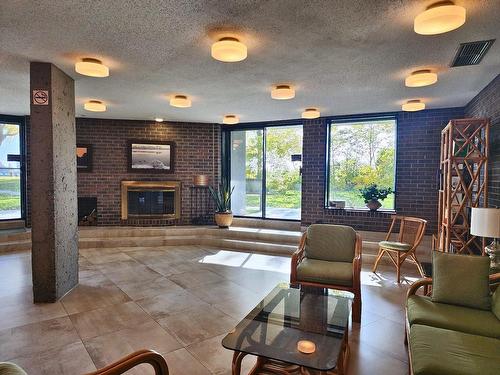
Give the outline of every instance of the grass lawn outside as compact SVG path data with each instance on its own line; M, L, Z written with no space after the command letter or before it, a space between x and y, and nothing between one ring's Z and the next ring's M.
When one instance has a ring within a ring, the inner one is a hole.
M19 210L21 205L20 194L20 177L0 176L0 210Z
M268 194L266 198L266 203L267 207L280 208L300 208L301 202L301 193L298 191L287 191L274 194ZM260 209L260 194L246 194L246 202L247 210L250 211L253 207Z

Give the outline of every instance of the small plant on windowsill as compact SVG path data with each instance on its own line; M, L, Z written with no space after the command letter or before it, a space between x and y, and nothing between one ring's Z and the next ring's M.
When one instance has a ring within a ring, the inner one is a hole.
M231 188L229 184L225 179L218 186L217 190L210 186L209 190L214 201L216 206L215 219L217 225L221 228L228 228L232 223L233 219L233 215L230 209L231 205L231 196L235 187Z
M376 184L372 184L360 189L361 196L362 196L367 207L372 211L377 211L382 205L379 200L384 200L387 196L393 192L391 188L378 188Z

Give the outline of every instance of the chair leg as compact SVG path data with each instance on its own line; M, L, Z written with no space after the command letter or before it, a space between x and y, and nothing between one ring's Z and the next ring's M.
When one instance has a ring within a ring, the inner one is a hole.
M362 302L361 301L361 293L360 291L356 293L355 294L355 295L352 308L352 318L353 322L360 323L361 321Z
M397 255L397 262L396 266L397 272L397 282L399 285L400 281L401 267L401 262L400 257L401 259L400 253L398 250Z
M378 265L384 253L384 249L380 248L379 247L379 252L375 261L374 265L372 269L372 272L376 272Z

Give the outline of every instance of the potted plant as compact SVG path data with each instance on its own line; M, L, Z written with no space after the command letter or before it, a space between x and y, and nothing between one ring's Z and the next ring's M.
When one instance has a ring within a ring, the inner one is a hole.
M216 190L210 186L209 189L216 206L215 219L216 224L221 228L228 228L232 223L233 219L233 215L230 209L231 196L234 188L230 188L229 183L222 181L219 185L217 190Z
M363 198L366 205L371 211L375 211L379 209L382 205L379 200L384 200L387 196L393 192L391 188L378 188L376 184L371 184L359 190Z

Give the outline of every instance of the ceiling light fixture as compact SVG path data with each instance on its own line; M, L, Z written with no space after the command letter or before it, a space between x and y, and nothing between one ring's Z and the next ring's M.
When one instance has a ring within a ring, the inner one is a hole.
M320 116L320 111L316 108L306 108L304 112L302 112L302 118L307 119L312 119L319 118Z
M294 88L289 85L277 85L272 89L271 94L272 99L283 100L291 99L295 97L295 92Z
M106 110L106 106L102 101L96 100L91 100L84 103L84 109L88 111L97 112L105 112Z
M246 59L247 55L247 49L246 45L241 42L236 38L232 37L223 37L213 44L211 48L211 56L215 59L219 61L226 62L238 62Z
M419 111L425 109L425 103L422 102L418 99L414 100L410 100L403 104L402 106L402 110L405 111L410 112Z
M235 115L229 115L229 114L224 116L223 121L224 124L235 124L239 123L239 117Z
M466 20L466 8L456 5L451 1L442 1L431 5L423 12L418 15L414 20L414 30L417 34L426 35L433 35L448 32L458 28L464 24Z
M415 71L405 79L405 85L408 87L421 87L431 85L437 82L438 78L436 73L431 72L431 70L419 70Z
M75 64L75 71L80 74L93 77L109 77L109 68L103 64L100 60L92 58L84 58Z
M176 95L170 98L170 105L174 107L182 108L186 108L191 107L191 100L185 95Z
M156 119L155 117L155 122L159 122L160 123L164 121L164 119L162 118L157 117Z

